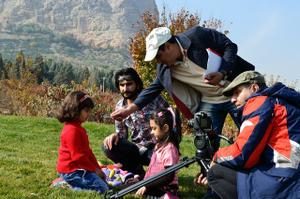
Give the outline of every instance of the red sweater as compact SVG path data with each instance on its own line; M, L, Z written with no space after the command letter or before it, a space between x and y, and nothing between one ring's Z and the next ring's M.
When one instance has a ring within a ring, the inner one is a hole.
M57 166L57 171L60 173L70 173L78 169L83 169L94 172L97 168L100 169L100 167L89 145L88 136L85 129L81 127L81 123L77 122L73 122L71 123L65 123L60 137L60 143L58 159Z

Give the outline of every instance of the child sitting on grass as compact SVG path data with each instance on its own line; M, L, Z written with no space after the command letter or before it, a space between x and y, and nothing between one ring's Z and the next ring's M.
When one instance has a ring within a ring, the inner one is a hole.
M64 123L60 138L60 144L57 165L57 170L61 177L74 189L79 189L94 190L98 192L103 193L108 190L108 186L103 179L104 175L89 145L89 139L86 130L80 125L86 121L94 105L93 101L90 96L80 91L75 91L68 94L65 98L57 116L59 121Z
M181 124L180 117L177 111L175 116L175 114L171 107L167 109L163 109L153 113L150 119L150 126L153 134L157 141L149 166L144 179L146 179L161 172L167 168L179 162L179 144L181 140ZM143 196L141 195L153 196L166 199L173 199L177 198L178 184L178 179L175 173L173 173L147 186L141 187L136 193L136 195Z

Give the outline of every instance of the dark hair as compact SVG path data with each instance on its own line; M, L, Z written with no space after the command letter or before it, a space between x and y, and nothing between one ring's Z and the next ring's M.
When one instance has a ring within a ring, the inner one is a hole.
M73 91L66 96L59 110L58 109L57 119L61 122L70 122L75 121L79 117L81 110L83 110L85 108L91 108L91 110L94 106L93 100L92 100L90 96L89 96L85 93L81 91Z
M135 70L135 69L128 67L130 68L124 68L117 71L116 72L114 76L115 86L117 89L118 91L119 89L119 78L120 76L124 76L126 75L131 76L134 82L136 83L137 87L137 92L140 93L142 91L143 87L143 83L140 77L136 71Z
M172 35L170 39L166 42L163 44L159 46L158 51L164 51L165 49L165 44L168 43L177 43L176 36Z
M171 111L168 109L160 109L151 114L150 120L151 119L154 120L157 125L161 128L166 124L169 126L169 136L168 141L172 142L177 148L179 151L179 145L181 141L182 134L181 133L181 119L179 113L177 109L174 111L176 123L175 128L173 128L173 117Z

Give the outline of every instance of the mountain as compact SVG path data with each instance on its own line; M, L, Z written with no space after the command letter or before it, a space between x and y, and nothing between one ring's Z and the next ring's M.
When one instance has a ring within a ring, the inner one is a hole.
M18 51L23 50L27 56L35 56L38 54L60 61L67 61L77 65L102 67L112 69L123 67L131 64L128 48L129 40L142 26L136 22L140 21L140 17L146 10L158 16L158 10L154 0L58 0L0 0L0 52L4 58L14 58Z

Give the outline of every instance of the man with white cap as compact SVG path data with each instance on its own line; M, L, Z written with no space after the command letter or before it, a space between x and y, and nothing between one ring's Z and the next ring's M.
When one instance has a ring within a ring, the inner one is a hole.
M199 176L196 182L200 184L208 184L220 197L225 199L244 198L299 198L300 188L300 102L300 93L278 82L271 87L266 87L264 76L255 71L247 71L238 76L223 90L223 94L227 96L231 96L231 100L242 112L242 123L238 137L233 144L227 147L221 148L216 152L213 158L213 162L206 178Z
M237 120L234 116L235 107L226 96L222 95L223 86L243 71L254 70L254 66L241 58L237 54L237 45L232 42L223 34L215 30L205 28L196 26L178 35L172 35L170 29L165 27L154 28L146 38L146 52L145 61L150 61L155 58L158 63L157 68L157 77L150 86L143 91L136 99L132 105L114 112L110 115L117 120L121 120L131 113L142 108L165 89L172 98L181 112L189 119L193 118L194 114L199 111L205 111L211 116L215 131L219 134L221 133L226 116L229 112L233 117L237 124ZM219 55L221 60L218 67L218 71L206 74L207 64L209 60L207 49ZM223 84L220 85L221 79Z

